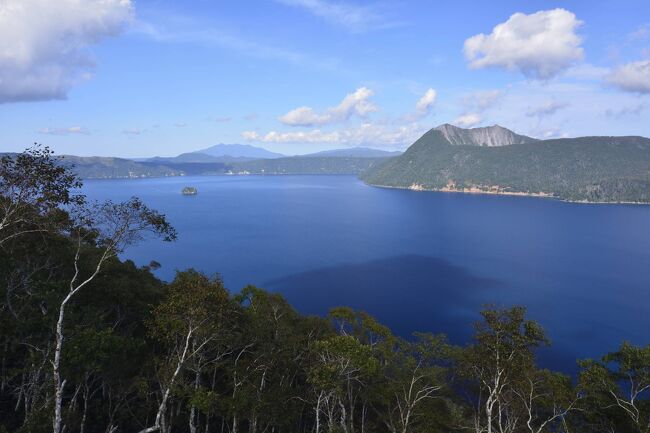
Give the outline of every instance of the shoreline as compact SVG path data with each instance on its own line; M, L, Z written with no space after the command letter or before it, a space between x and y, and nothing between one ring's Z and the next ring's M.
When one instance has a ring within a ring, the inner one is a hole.
M410 187L383 185L368 183L364 181L366 185L380 188L406 190L417 192L431 192L455 194L483 195L502 196L529 197L553 200L566 203L585 204L608 205L632 205L649 206L650 202L618 201L601 201L573 200L566 199L547 193L530 193L511 191L507 191L503 192L497 191L467 190L459 190L440 188L425 188L420 185L419 187Z
M547 199L567 203L585 204L614 205L634 205L649 206L650 202L620 201L598 201L576 200L563 199L550 193L528 193L512 191L485 191L476 189L472 190L462 190L439 188L425 188L420 185L416 187L397 186L373 184L366 182L357 175L352 173L338 173L334 174L316 173L251 173L245 174L241 173L219 173L217 174L178 175L158 176L126 177L110 177L82 178L82 181L127 180L161 179L187 177L214 177L261 176L354 176L368 186L389 189L409 190L416 192L434 192L459 194L528 197Z

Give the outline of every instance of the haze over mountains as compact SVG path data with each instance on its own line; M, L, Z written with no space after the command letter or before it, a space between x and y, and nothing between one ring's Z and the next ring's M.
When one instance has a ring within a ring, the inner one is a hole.
M521 135L499 125L469 129L443 124L428 131L403 153L361 147L332 150L297 156L286 156L250 145L222 144L168 158L158 157L137 161L114 158L87 158L68 156L64 159L74 165L82 177L89 178L232 174L357 174L370 185L438 191L545 196L576 201L621 202L650 202L650 139L642 137L589 137L543 140Z
M163 157L143 158L137 160L139 161L165 163L210 163L221 162L226 163L268 159L285 158L289 156L269 151L263 148L250 145L234 144L218 144L208 148L191 152L183 153L174 157ZM388 151L364 147L351 147L353 148L336 149L301 155L297 155L294 157L335 157L358 158L379 158L397 156L403 152L397 151Z

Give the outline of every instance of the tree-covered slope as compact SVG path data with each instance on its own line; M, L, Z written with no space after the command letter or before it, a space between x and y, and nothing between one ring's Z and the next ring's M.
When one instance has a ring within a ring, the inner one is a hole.
M546 194L566 200L603 202L650 202L650 139L639 137L587 137L549 140L495 147L451 145L440 130L430 130L412 145L403 155L386 161L369 170L361 176L367 183L378 186L409 187L420 189L502 193Z
M157 163L144 163L121 158L107 157L83 157L66 155L61 158L63 165L72 169L76 174L85 179L118 178L130 178L153 177L176 176L183 174L181 170L170 166Z
M291 157L259 160L237 163L232 164L232 173L269 174L359 174L373 166L384 158L339 157L322 157L299 156Z
M158 177L192 175L254 174L360 174L384 158L338 157L291 157L245 161L217 162L189 162L165 161L161 159L154 161L142 161L138 162L121 158L64 156L62 160L64 166L71 168L77 175L84 179Z

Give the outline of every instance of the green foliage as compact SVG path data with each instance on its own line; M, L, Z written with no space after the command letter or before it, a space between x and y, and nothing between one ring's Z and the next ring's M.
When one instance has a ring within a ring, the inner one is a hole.
M550 343L540 325L527 319L525 307L484 310L472 344L466 347L451 346L444 335L417 333L405 340L370 315L347 307L334 308L326 318L301 315L280 295L250 285L231 296L218 276L209 277L193 269L179 272L170 284L159 280L151 272L156 262L144 268L110 255L95 278L67 304L65 343L62 354L62 421L67 431L90 433L138 431L152 426L163 433L209 431L325 433L341 432L406 433L484 431L547 433L564 431L581 432L650 433L650 347L637 347L628 343L597 361L583 361L577 387L568 376L537 367L536 350ZM143 227L171 239L175 234L162 215L145 207L137 198L122 204L105 203L78 217L66 205L84 206L84 200L74 201L66 190L76 185L75 177L59 170L47 153L32 152L23 159L3 160L5 173L32 167L51 171L49 176L34 176L24 185L8 175L3 177L2 204L20 201L19 223L0 228L5 240L0 245L0 431L39 433L52 431L53 336L62 299L69 293L75 271L88 276L109 245L116 252L138 238ZM120 237L106 235L115 221L125 222Z
M451 145L440 131L431 130L414 143L403 155L386 161L369 169L361 177L368 183L374 185L407 188L416 183L425 189L440 190L452 184L458 189L474 187L488 191L497 187L502 192L527 193L545 193L564 200L603 202L650 202L650 139L639 137L587 137L549 140L498 147L487 147Z

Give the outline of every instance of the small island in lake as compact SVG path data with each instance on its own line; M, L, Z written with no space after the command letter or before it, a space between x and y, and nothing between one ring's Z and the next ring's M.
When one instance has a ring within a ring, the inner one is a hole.
M184 187L182 190L182 194L185 195L190 196L197 195L198 192L196 188L194 187Z

